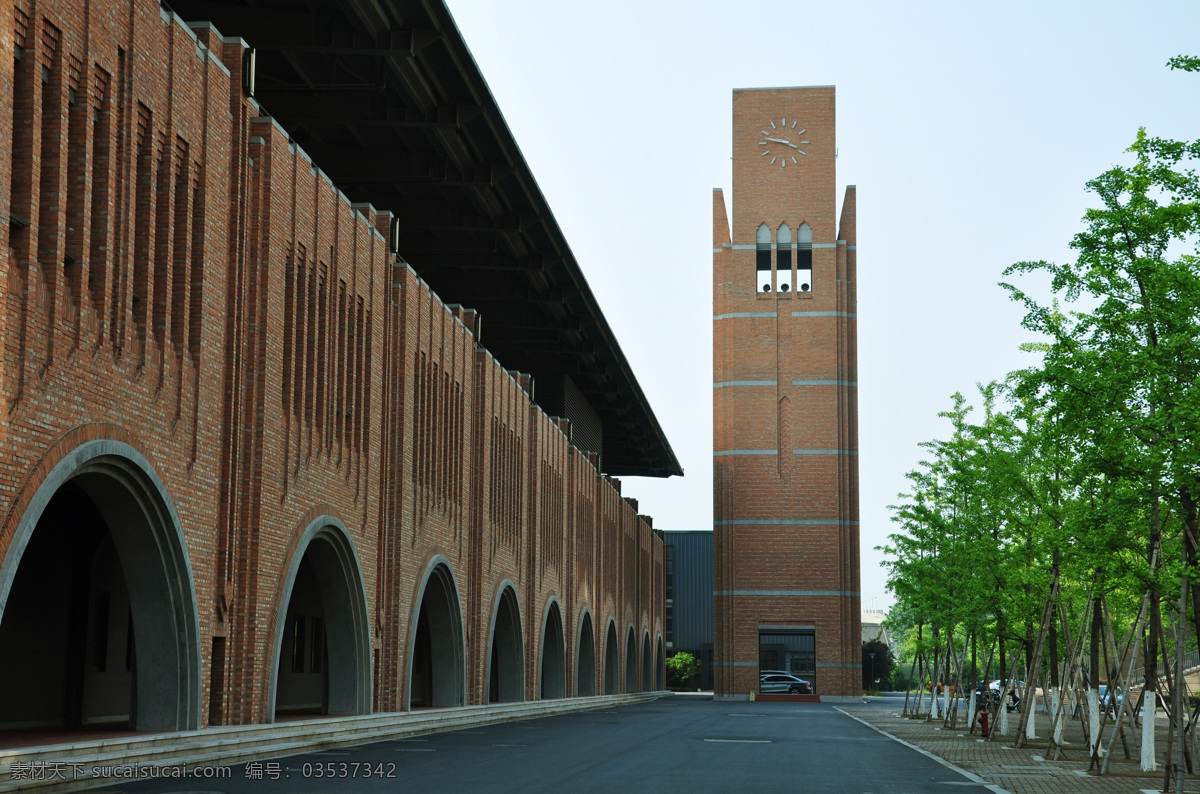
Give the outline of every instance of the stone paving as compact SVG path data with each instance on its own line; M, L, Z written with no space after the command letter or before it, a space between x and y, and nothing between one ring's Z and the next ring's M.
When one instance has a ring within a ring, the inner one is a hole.
M1123 794L1163 790L1164 777L1162 761L1167 739L1166 720L1160 717L1155 746L1159 757L1158 772L1148 773L1140 771L1138 743L1142 729L1128 739L1130 759L1126 759L1120 738L1116 742L1107 774L1103 776L1090 772L1083 729L1079 721L1068 723L1064 731L1063 753L1054 761L1047 754L1048 721L1045 714L1039 712L1036 722L1039 738L1018 749L1013 747L1018 720L1010 718L1008 736L995 736L992 741L981 741L978 728L969 734L960 715L957 729L944 728L942 720L911 719L901 716L903 699L875 698L868 703L839 705L841 711L891 736L976 775L996 791L1002 790L1016 794ZM1184 793L1200 793L1200 774L1185 775ZM1112 729L1111 722L1102 732L1101 747L1107 746Z

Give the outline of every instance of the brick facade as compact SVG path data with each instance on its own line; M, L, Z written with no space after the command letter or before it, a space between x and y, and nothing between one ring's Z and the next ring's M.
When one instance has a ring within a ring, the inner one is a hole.
M0 228L0 621L19 610L20 563L48 497L47 475L73 477L71 463L85 446L107 461L125 449L144 463L147 498L176 518L140 537L180 538L181 607L183 678L199 688L172 727L271 721L288 595L307 551L325 542L347 573L332 586L317 565L331 645L335 622L353 650L330 647L327 677L357 677L348 700L382 712L408 709L418 608L433 566L449 573L461 619L462 703L487 702L489 632L502 583L514 587L524 636L525 698L537 698L544 619L554 601L565 638L566 695L573 695L582 617L591 616L596 692L603 691L605 626L615 622L650 638L661 668L663 543L592 457L570 445L564 421L548 416L530 399L529 377L507 370L477 341L475 312L443 303L414 272L389 253L390 214L351 202L242 88L243 42L206 25L192 26L149 1L19 0L0 6L0 215L11 220ZM133 603L138 601L133 550L113 533ZM0 725L54 724L54 714L10 719L0 712ZM137 691L150 684L139 645ZM119 476L103 474L105 488L121 489ZM143 638L138 606L129 621ZM352 605L337 608L330 586Z
M816 659L796 657L797 671L814 678L818 695L846 696L860 693L858 519L855 189L847 188L840 219L836 217L835 93L833 87L738 90L733 94L733 184L731 229L723 193L717 189L713 198L714 348L714 640L715 692L721 696L744 696L757 689L761 633L812 637Z

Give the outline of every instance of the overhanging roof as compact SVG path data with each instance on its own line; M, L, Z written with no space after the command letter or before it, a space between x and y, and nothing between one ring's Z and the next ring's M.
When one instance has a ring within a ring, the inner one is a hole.
M257 53L256 98L352 201L370 203L397 216L401 227L399 252L445 301L476 309L482 315L482 341L506 367L545 377L567 374L599 415L604 431L603 469L612 475L672 476L683 472L484 79L444 4L435 0L244 0L237 2L170 0L170 7L188 21L211 21L223 35L244 37Z

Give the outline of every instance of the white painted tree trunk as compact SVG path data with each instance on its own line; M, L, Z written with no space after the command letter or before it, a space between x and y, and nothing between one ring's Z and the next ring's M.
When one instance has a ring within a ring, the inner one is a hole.
M1028 717L1026 725L1025 737L1030 740L1036 739L1035 720L1037 712L1037 708L1036 687L1034 691L1023 705L1023 707L1028 713Z
M1061 745L1062 741L1063 731L1065 727L1067 712L1066 703L1062 704L1062 709L1063 713L1059 714L1062 695L1061 687L1054 687L1052 690L1052 713L1058 715L1054 727L1054 735L1053 740L1056 745Z
M931 706L930 719L940 719L939 705L936 690L936 684L934 689L931 693Z
M942 708L943 714L947 717L949 716L951 695L949 686L944 687Z
M997 723L998 721L997 733L1002 736L1008 735L1009 725L1008 710L1005 702L1007 699L1002 697L999 704Z
M1143 697L1141 759L1141 771L1154 771L1156 767L1154 740L1155 706L1156 706L1155 690L1148 686Z
M968 699L967 718L967 723L969 727L975 718L976 712L976 694L973 689Z
M918 696L916 704L915 714L918 715L922 714L924 695L924 686L918 683Z
M1099 701L1098 688L1092 687L1087 690L1086 698L1089 726L1089 756L1095 756L1097 752L1097 745L1099 737L1100 724Z

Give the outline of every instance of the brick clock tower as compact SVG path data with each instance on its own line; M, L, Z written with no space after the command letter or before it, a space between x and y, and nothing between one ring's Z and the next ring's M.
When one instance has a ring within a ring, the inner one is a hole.
M862 695L858 481L855 186L847 186L840 217L836 216L835 88L830 86L733 91L732 227L721 189L713 193L714 475L714 633L715 695L744 698L757 690L760 670L785 670L812 682L818 695L834 697Z

